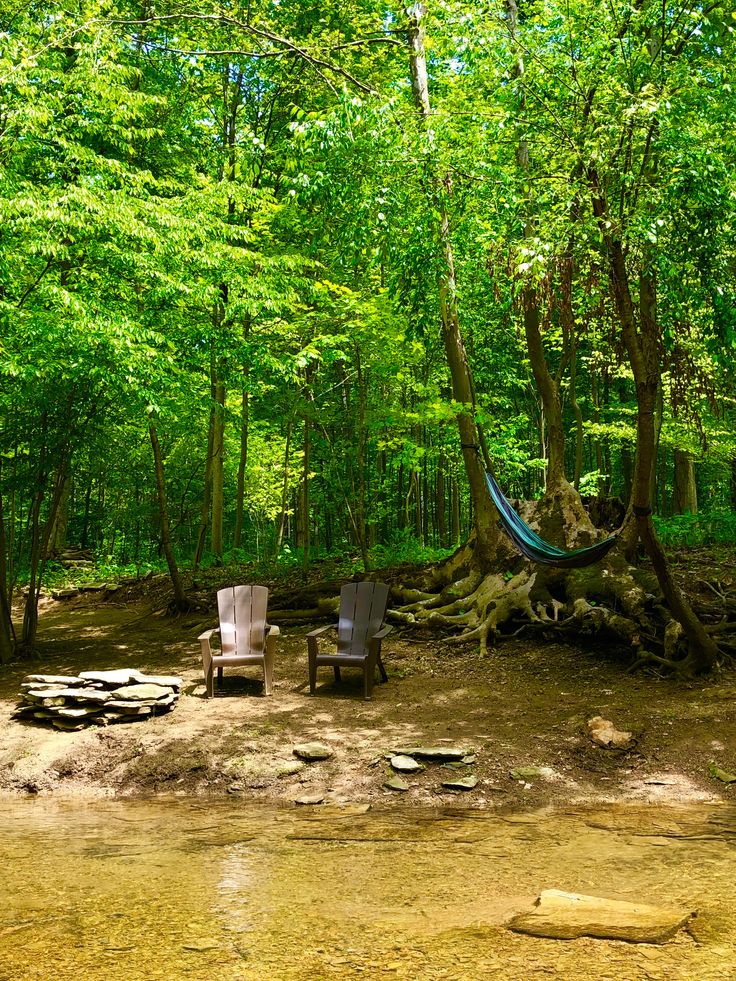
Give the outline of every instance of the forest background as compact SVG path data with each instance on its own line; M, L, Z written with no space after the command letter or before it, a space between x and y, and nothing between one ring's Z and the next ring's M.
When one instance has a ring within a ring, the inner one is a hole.
M484 639L501 624L497 603L537 618L568 602L578 625L596 616L603 589L582 608L580 584L544 585L497 545L494 513L478 478L481 450L512 498L553 500L562 519L548 533L559 544L578 545L578 529L593 534L570 494L583 494L589 506L619 497L633 533L622 537L627 563L642 539L681 630L657 647L670 657L684 629L696 667L712 666L717 655L671 598L657 564L656 531L667 545L736 541L736 458L734 360L736 321L734 15L727 4L602 0L430 4L258 2L206 8L98 3L13 5L3 0L0 17L0 661L33 648L40 588L68 543L94 552L96 572L167 565L178 604L187 600L180 569L235 562L308 563L339 555L359 569L446 557L470 537L474 554L461 560L470 586L434 619ZM600 622L639 649L646 589L639 583L639 603ZM11 625L12 596L25 585L23 630Z

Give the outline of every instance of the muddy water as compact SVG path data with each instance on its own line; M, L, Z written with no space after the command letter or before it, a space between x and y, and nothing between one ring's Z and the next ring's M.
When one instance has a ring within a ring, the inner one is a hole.
M209 981L343 978L486 979L533 981L538 978L694 981L736 978L736 808L725 806L676 808L636 807L502 815L469 810L406 812L327 808L282 810L184 801L67 803L41 800L0 804L0 977L3 981L85 979L205 979ZM700 909L692 931L661 947L597 940L555 941L513 935L502 926L512 913L528 908L540 889L553 887L623 899L676 904Z

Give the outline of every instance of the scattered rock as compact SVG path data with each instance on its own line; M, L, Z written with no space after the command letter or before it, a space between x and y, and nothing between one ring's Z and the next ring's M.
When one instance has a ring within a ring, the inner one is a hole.
M275 767L275 772L277 777L283 777L295 775L305 769L305 761L296 759L298 760L278 760Z
M385 780L383 784L384 787L391 790L401 792L405 792L410 789L410 785L397 775L392 775Z
M469 791L475 788L478 782L478 778L472 774L471 776L444 781L442 783L442 787L449 789L456 790Z
M425 767L410 756L404 755L397 755L390 758L390 764L393 769L401 773L414 773L423 771Z
M324 800L324 794L315 793L313 794L309 794L303 795L295 799L294 804L299 805L312 806L321 804Z
M587 724L588 732L592 741L603 748L616 749L623 749L630 748L635 742L632 732L625 732L616 729L612 722L598 716L589 720Z
M714 762L711 762L709 766L709 771L712 777L727 784L736 783L736 775L726 771L717 766Z
M295 745L293 748L293 754L299 758L307 762L314 762L329 759L333 754L333 750L325 745L315 742Z
M663 943L672 937L695 915L693 911L626 902L564 892L557 890L545 890L540 894L532 911L515 916L507 925L514 932L556 939L575 939L584 936L649 943Z
M544 775L542 768L535 766L522 766L510 771L510 777L514 780L527 783L536 780L541 779Z
M403 748L395 750L397 756L398 755L423 758L433 760L446 761L461 760L473 752L466 747L442 746L417 746L419 747Z

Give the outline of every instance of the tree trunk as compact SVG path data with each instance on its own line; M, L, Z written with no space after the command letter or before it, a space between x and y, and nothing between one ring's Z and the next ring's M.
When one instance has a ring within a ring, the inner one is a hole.
M11 606L8 553L8 537L6 533L5 516L3 496L0 491L0 664L8 663L12 659L14 652L14 638L11 611ZM3 464L2 457L0 457L0 487L2 487L2 474Z
M240 447L237 476L236 497L236 509L234 539L234 548L241 547L244 515L244 500L245 478L248 456L249 416L249 366L245 364L242 371L243 379L243 388L241 406ZM250 316L246 315L243 332L244 340L248 340L250 332L251 320Z
M451 182L448 176L441 181L430 162L427 177L428 207L432 213L438 213L438 236L441 243L441 270L438 283L442 336L450 373L453 399L463 407L457 416L461 447L473 505L477 538L476 551L482 564L489 565L496 551L498 536L496 525L497 516L487 488L483 466L478 452L479 438L473 412L474 406L472 378L460 328L455 268L449 216L445 202L451 191ZM408 37L410 52L410 66L415 106L426 127L431 112L426 61L424 24L425 5L417 3L410 10Z
M439 544L441 548L446 548L448 543L447 538L447 517L446 510L447 506L446 497L445 467L446 463L444 453L441 453L439 459L436 478L436 497L437 531Z
M224 481L224 442L225 420L225 385L218 373L214 385L214 422L212 468L211 533L211 548L217 565L222 564L223 548Z
M674 484L673 509L675 514L697 514L698 508L694 461L692 454L684 450L674 449Z
M460 500L460 491L458 481L453 478L451 485L451 526L452 530L451 537L451 541L453 545L459 545L461 538L461 523Z
M49 556L55 556L61 553L66 545L72 484L71 474L68 474L63 482L58 509L50 536L49 547Z
M153 453L161 539L161 544L167 563L174 593L174 603L176 608L181 611L185 611L189 606L176 560L174 554L171 540L162 455L155 425L151 420L149 424L149 434Z
M281 504L281 509L276 543L275 554L278 558L282 547L284 539L287 521L288 509L288 493L291 439L292 435L293 423L289 421L287 429L284 457L282 489Z
M644 269L640 276L640 324L637 330L622 242L610 234L607 207L595 169L591 168L589 174L594 211L609 258L611 286L624 341L634 376L637 400L637 451L632 499L632 506L640 538L650 558L662 592L672 614L681 626L688 640L689 652L685 661L672 663L674 668L686 673L711 669L717 661L718 649L692 610L688 601L675 583L665 554L655 532L651 515L652 474L655 461L657 435L655 418L661 375L660 344L656 315L656 289L653 271Z
M300 500L301 526L302 533L301 543L303 549L302 564L305 575L309 567L310 551L310 499L309 488L310 466L310 425L309 418L305 416L304 421L303 452L303 464L302 483Z
M203 482L203 492L200 513L200 520L196 547L193 562L193 571L196 572L203 557L209 523L209 518L211 498L212 474L212 462L214 453L215 433L215 420L214 393L211 386L211 401L208 426L208 439Z

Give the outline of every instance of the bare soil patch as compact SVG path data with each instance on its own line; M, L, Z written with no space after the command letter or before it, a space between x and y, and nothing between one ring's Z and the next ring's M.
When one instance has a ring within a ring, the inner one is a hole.
M174 619L153 610L148 599L115 602L90 596L63 602L46 601L42 611L38 657L0 669L0 794L135 795L152 793L218 795L284 802L307 796L342 803L398 802L403 806L457 803L466 806L533 806L622 799L684 801L736 798L736 789L711 778L710 762L729 772L736 770L736 678L733 673L689 683L626 673L627 662L610 649L588 650L541 638L509 640L481 658L476 645L458 646L445 640L395 632L384 643L389 682L376 686L373 701L363 701L361 673L345 671L338 686L327 669L320 676L317 697L308 695L305 627L284 627L277 652L274 696L263 698L261 681L236 668L227 673L222 691L213 699L205 699L197 634L215 621L202 612ZM11 719L21 679L27 672L63 674L131 666L150 673L177 673L186 679L185 693L169 716L76 732L61 732ZM434 762L406 779L411 789L401 794L383 787L391 771L385 755L396 748L448 744L465 746L477 759L461 773ZM586 720L599 715L636 737L632 748L608 751L594 745L586 729ZM292 753L295 743L324 742L335 751L329 760L301 765ZM452 792L441 782L472 773L479 778L474 790Z

